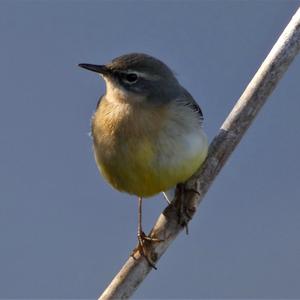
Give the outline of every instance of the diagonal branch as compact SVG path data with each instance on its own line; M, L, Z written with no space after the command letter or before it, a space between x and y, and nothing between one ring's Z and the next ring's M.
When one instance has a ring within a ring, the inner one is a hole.
M299 8L273 47L271 51L255 75L223 124L219 132L210 145L208 157L202 167L185 185L184 200L187 206L189 214L193 216L198 206L215 178L218 174L256 116L268 97L272 92L300 49L300 8ZM152 269L144 258L137 255L134 260L131 256L100 297L99 299L124 299L129 298L147 275ZM150 235L163 240L163 242L149 244L152 255L152 259L155 263L162 256L172 242L183 229L178 223L177 212L178 196L173 203L162 212L152 230Z

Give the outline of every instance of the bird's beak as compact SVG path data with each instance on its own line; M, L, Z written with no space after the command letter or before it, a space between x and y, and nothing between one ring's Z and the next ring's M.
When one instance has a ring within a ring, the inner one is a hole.
M110 73L110 70L104 65L97 65L81 63L81 64L78 65L78 66L91 71L102 74L102 75L106 75Z

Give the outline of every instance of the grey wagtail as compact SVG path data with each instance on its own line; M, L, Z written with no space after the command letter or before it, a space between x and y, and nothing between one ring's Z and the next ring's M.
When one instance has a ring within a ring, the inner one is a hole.
M207 138L202 128L203 115L199 106L187 90L182 87L168 66L158 59L142 53L131 53L114 59L106 65L78 64L83 68L100 74L106 82L106 92L100 99L92 119L92 133L94 154L97 165L104 178L117 190L138 196L139 215L138 222L138 249L141 255L145 257L150 265L156 268L146 253L145 241L154 239L145 235L142 229L142 198L152 196L158 193L170 190L180 183L184 182L197 171L207 156L208 144Z

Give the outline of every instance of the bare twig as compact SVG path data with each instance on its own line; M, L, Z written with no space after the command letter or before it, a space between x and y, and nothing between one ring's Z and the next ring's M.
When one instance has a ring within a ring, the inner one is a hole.
M292 61L300 50L300 8L299 8L263 63L255 75L223 124L218 134L211 143L208 156L203 166L185 185L185 202L188 208L189 215L193 216L198 206L215 178L237 145L267 99L278 83ZM125 264L100 297L99 299L124 299L129 298L147 275L152 269L144 258L138 255L134 258L130 257ZM163 240L163 242L151 244L152 261L156 262L159 259L183 228L178 224L176 204L179 199L175 199L174 204L169 205L159 217L150 234L151 236Z

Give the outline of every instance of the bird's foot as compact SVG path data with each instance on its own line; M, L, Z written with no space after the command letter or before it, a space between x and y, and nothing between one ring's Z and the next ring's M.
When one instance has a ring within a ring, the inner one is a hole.
M137 252L146 259L148 263L152 268L156 270L157 269L153 260L151 257L152 255L150 248L150 244L153 242L160 242L164 241L162 240L148 236L142 231L138 234L138 244L136 248L132 250L131 258L132 256L135 260L135 253Z
M180 205L179 209L178 210L178 224L180 224L183 228L184 226L187 236L189 233L188 223L191 219L191 215L188 212L187 208L183 205Z
M177 214L178 212L178 224L185 228L187 234L189 233L188 224L192 217L195 212L195 208L188 207L186 203L185 204L185 200L184 196L186 191L189 191L196 193L197 191L192 190L188 189L188 190L185 188L184 184L178 184L176 188L176 194L177 194L179 198L178 204L177 208L178 206Z

